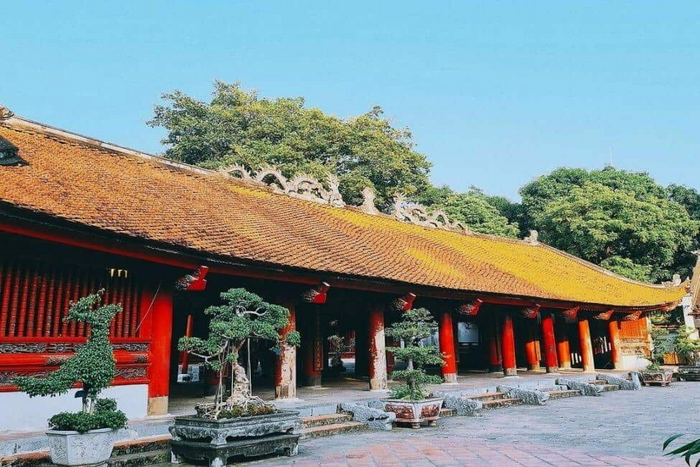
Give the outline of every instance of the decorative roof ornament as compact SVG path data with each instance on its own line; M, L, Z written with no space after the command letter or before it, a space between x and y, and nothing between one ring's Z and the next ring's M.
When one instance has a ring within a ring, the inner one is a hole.
M3 121L8 119L14 116L14 113L0 103L0 121Z
M0 166L9 166L18 165L23 162L19 155L19 151L17 147L10 142L0 136Z
M525 237L523 241L532 245L536 245L539 244L538 238L538 234L539 235L537 230L530 230L529 232L529 236Z
M366 187L362 190L363 202L359 207L360 210L368 214L376 215L381 212L376 208L375 203L376 195L373 189L369 187Z
M442 211L438 211L430 215L424 206L416 203L407 201L405 195L401 193L397 193L394 197L394 202L392 214L398 220L419 225L464 233L470 233L469 229L459 221L451 222L446 214Z
M250 183L272 187L275 192L282 193L295 197L324 204L328 204L337 207L344 207L345 204L339 191L339 181L335 175L329 175L328 180L329 190L325 189L322 183L308 175L300 174L289 180L278 169L270 167L261 168L254 176L244 166L236 164L219 170L222 175L243 180Z

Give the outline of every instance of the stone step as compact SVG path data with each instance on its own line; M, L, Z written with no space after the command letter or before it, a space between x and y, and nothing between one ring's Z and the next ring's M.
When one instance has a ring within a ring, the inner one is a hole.
M348 433L366 430L368 429L368 425L364 423L352 421L348 421L348 422L304 428L300 429L301 439L306 439L318 437L332 436L339 434Z
M620 386L612 384L602 384L600 385L603 389L603 392L616 391L620 390Z
M303 417L301 418L302 424L302 428L309 428L330 425L340 424L346 422L352 421L352 416L348 414L337 413L333 414L329 414L313 416Z
M118 455L117 456L113 455L107 462L107 467L130 467L150 465L167 462L170 460L170 448L151 451L147 451Z
M483 406L483 409L493 409L506 407L514 405L518 405L522 403L521 399L513 398L507 398L503 397L503 398L488 400L482 402Z
M456 415L456 411L453 409L446 408L442 408L440 412L440 417L451 417Z
M597 379L593 380L587 381L588 383L598 385L603 385L607 384L607 381L605 380L600 379Z
M474 395L463 396L469 399L483 402L495 400L500 400L506 398L506 394L499 392L494 392L490 393L486 393Z
M549 393L549 400L553 400L565 398L581 396L581 392L578 390L568 390L555 389L557 390L545 391Z

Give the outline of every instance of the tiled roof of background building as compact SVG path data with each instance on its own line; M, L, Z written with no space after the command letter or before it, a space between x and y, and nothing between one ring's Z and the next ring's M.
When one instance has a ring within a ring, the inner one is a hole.
M164 163L156 157L141 157L51 133L15 118L0 123L0 137L17 148L24 165L0 166L0 202L20 208L108 231L192 249L214 255L324 272L397 281L425 286L572 302L627 307L646 307L678 302L685 292L684 286L667 288L642 284L627 280L542 244L532 245L521 241L474 234L463 234L400 222L388 216L366 214L353 208L336 208L253 187L220 175Z

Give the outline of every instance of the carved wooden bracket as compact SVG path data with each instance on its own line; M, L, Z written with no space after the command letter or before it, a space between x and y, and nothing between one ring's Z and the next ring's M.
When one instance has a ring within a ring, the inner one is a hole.
M459 313L465 316L476 316L478 313L482 304L483 304L483 300L477 299L473 302L459 305L456 310Z
M593 319L606 321L610 319L614 311L614 309L609 309L611 310L593 315Z
M536 305L532 307L528 307L521 310L520 309L520 313L524 318L529 319L536 319L539 313L539 311L541 307L538 303Z
M576 307L566 310L565 310L561 312L561 316L567 319L576 319L579 311L579 307L577 305Z
M318 286L308 290L302 294L302 300L309 303L316 304L325 304L327 299L327 292L331 286L327 283L323 282Z
M641 316L642 315L642 311L641 310L626 314L623 314L621 318L619 319L622 321L634 321L638 320Z
M410 310L416 297L416 295L412 293L409 293L405 295L396 299L392 302L391 307L396 310L404 312Z
M188 274L177 280L176 287L178 290L187 291L201 291L205 290L207 282L205 278L208 274L209 266L199 266L192 274Z

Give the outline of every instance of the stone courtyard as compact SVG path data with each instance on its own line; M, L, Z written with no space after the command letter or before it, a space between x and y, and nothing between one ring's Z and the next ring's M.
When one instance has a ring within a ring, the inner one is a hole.
M308 440L301 444L298 457L267 459L252 464L283 465L364 466L437 465L489 465L496 466L519 465L529 466L550 465L612 465L616 466L639 465L686 465L682 460L663 458L661 451L662 442L670 435L682 432L700 438L700 383L675 383L669 388L646 387L639 391L619 391L606 393L600 397L579 397L550 401L544 406L518 406L482 412L479 417L452 417L441 420L437 428L397 429L391 432L369 432Z

